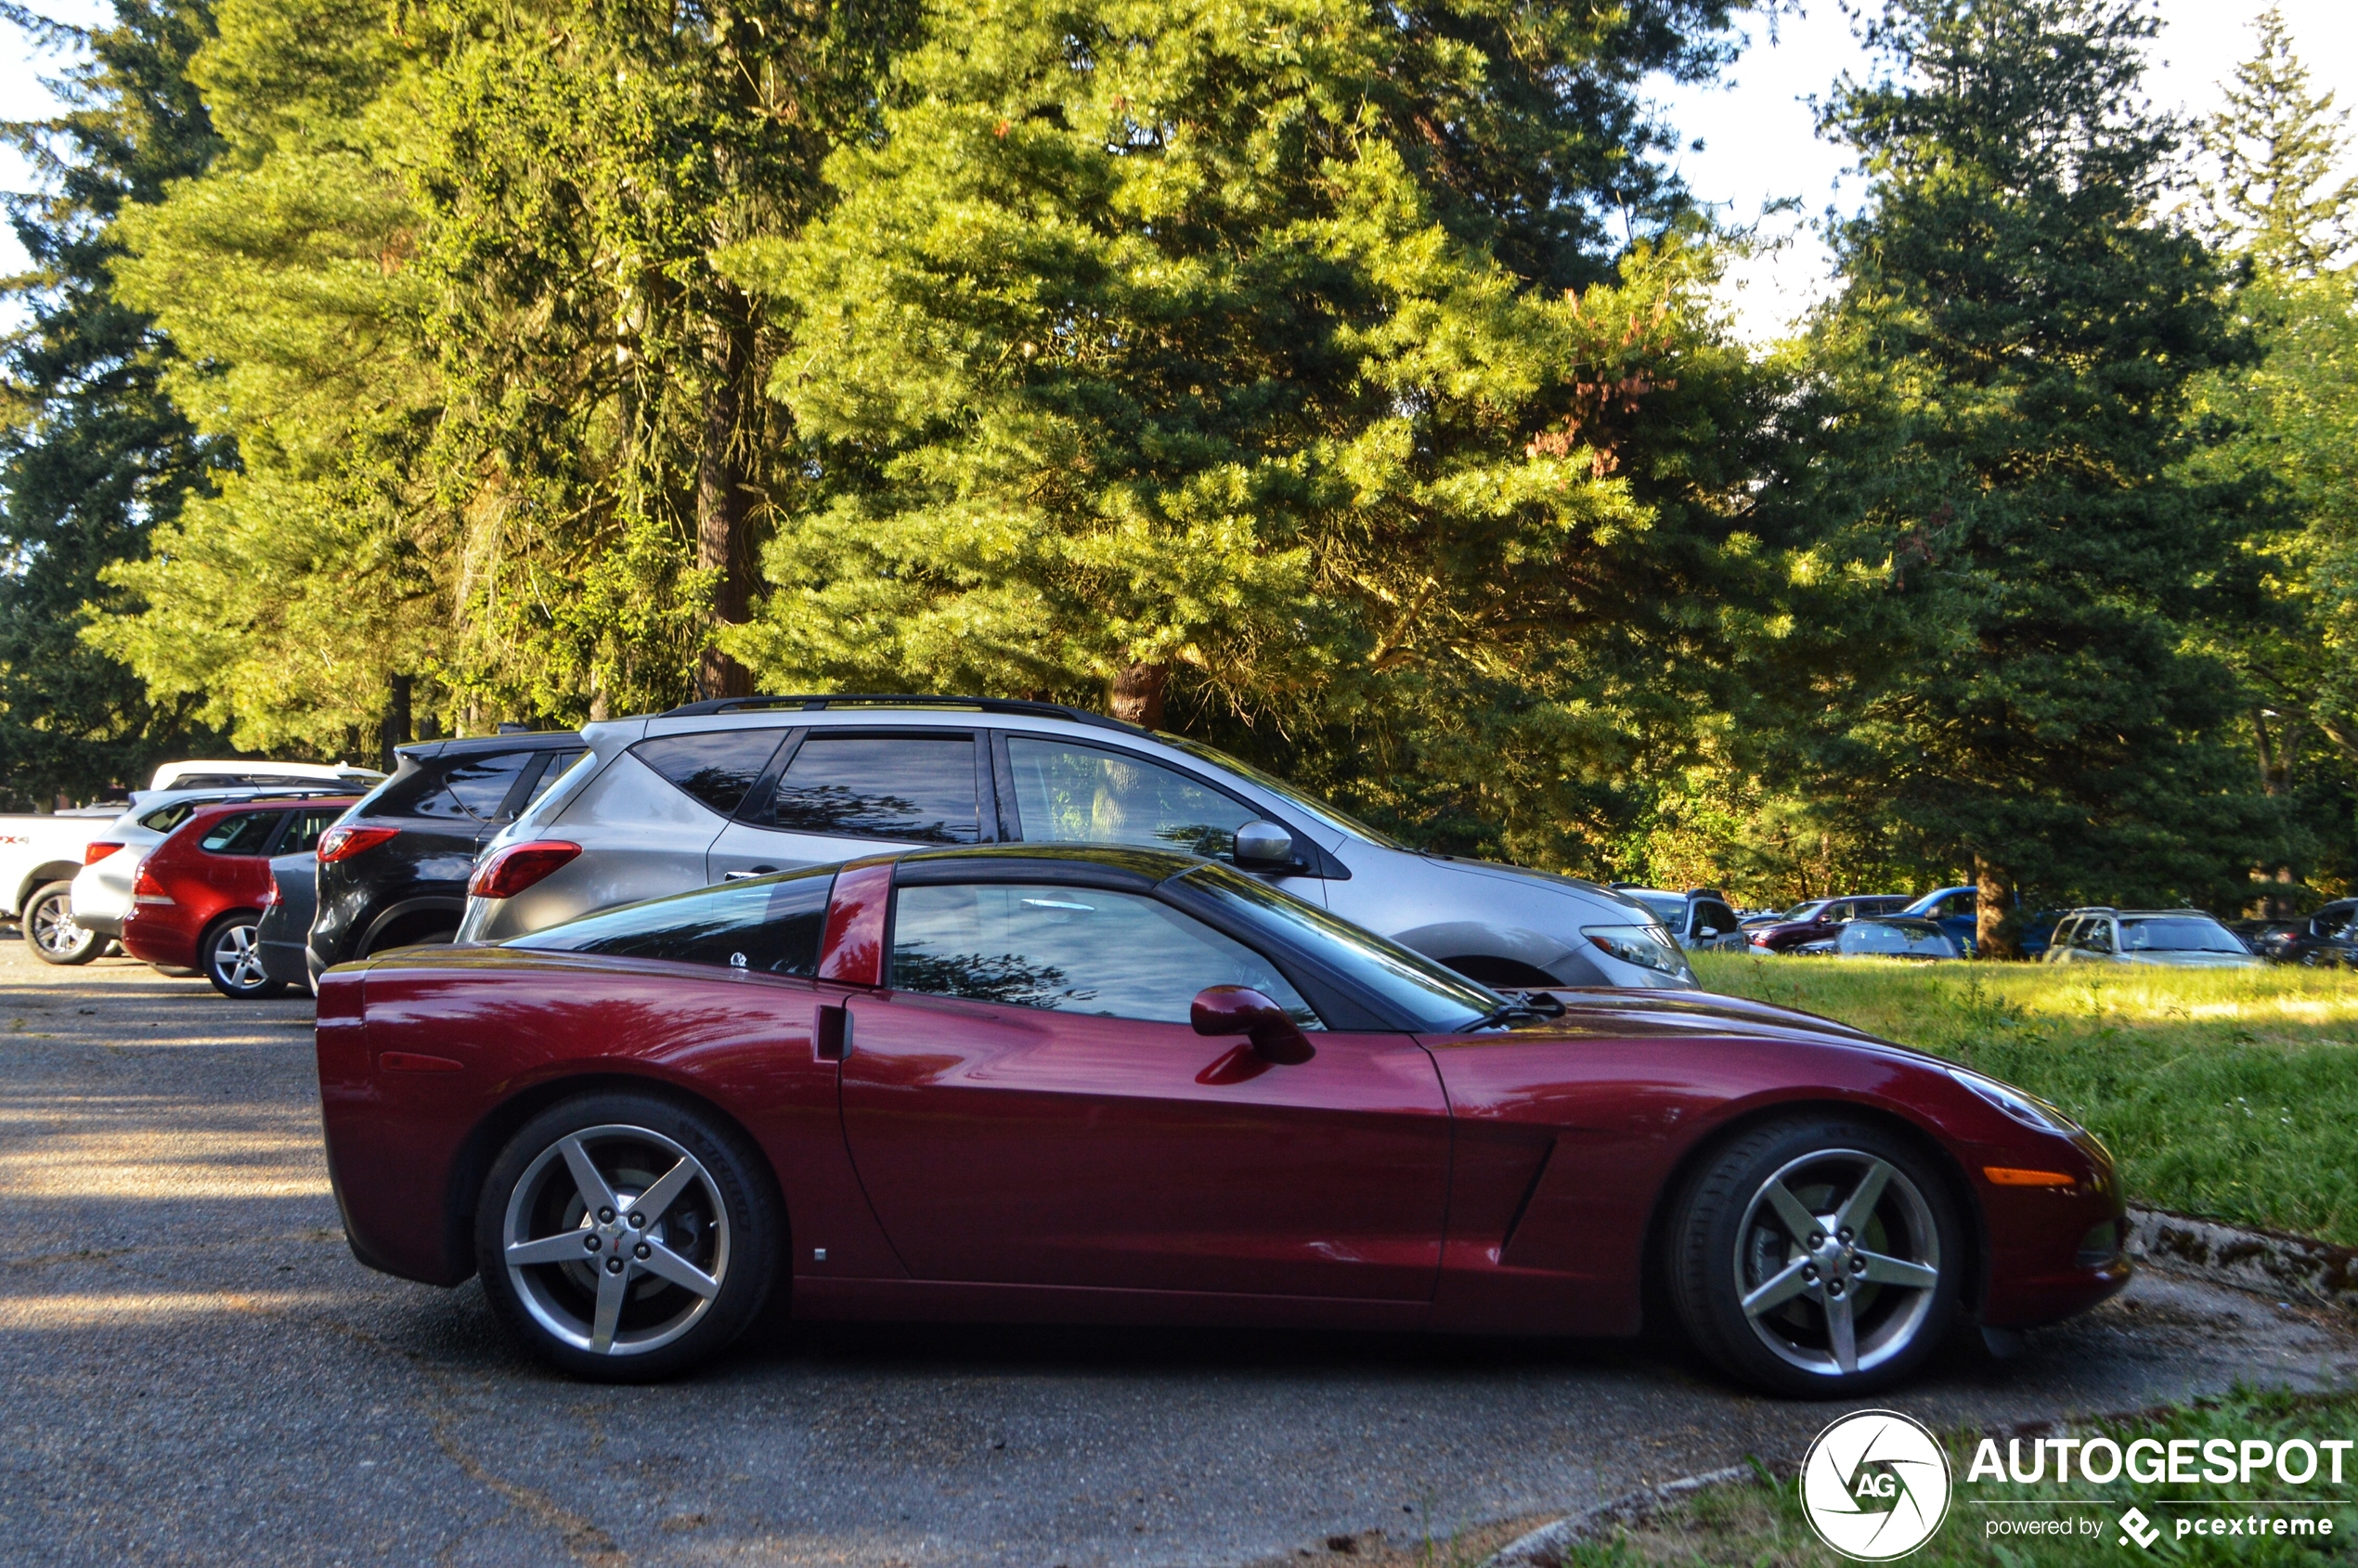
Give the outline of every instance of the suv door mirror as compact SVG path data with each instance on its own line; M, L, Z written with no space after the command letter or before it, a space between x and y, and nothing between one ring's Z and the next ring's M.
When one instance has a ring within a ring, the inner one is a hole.
M1298 1065L1311 1059L1315 1051L1304 1033L1281 1006L1258 990L1239 985L1217 985L1202 990L1193 1000L1190 1014L1193 1030L1200 1035L1214 1036L1247 1033L1257 1055L1277 1065Z
M1233 851L1234 862L1240 869L1260 870L1292 869L1300 864L1291 835L1277 823L1263 819L1245 823L1235 831Z

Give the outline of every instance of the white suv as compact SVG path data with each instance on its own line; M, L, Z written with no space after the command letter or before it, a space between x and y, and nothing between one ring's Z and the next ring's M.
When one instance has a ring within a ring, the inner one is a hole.
M1495 987L1694 987L1679 944L1645 906L1595 884L1519 867L1416 852L1292 786L1205 746L1074 708L1010 699L818 696L722 699L582 728L590 751L539 801L489 842L478 865L459 941L499 941L607 907L769 872L921 847L1007 841L1144 845L1216 857Z

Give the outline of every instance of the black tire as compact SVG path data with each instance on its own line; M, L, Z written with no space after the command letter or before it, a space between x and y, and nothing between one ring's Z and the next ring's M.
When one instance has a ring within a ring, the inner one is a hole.
M476 1263L487 1295L504 1323L537 1356L572 1376L598 1381L650 1381L676 1375L722 1352L760 1315L780 1276L785 1218L761 1156L743 1136L707 1113L657 1095L618 1091L585 1095L545 1109L516 1133L496 1159L481 1190L475 1219ZM585 1154L615 1204L592 1203L568 1144ZM652 1212L638 1204L666 1181L676 1183L674 1195ZM511 1245L551 1253L511 1263ZM683 1263L711 1289L691 1288Z
M259 914L248 910L222 915L200 938L198 952L200 971L223 996L238 1000L276 997L286 990L285 982L270 978L261 965Z
M1911 1140L1874 1121L1834 1114L1779 1120L1750 1130L1712 1153L1685 1184L1669 1217L1665 1275L1674 1309L1698 1350L1730 1375L1769 1392L1797 1397L1852 1398L1908 1377L1948 1334L1955 1316L1969 1246L1945 1172ZM1871 1179L1879 1183L1860 1212L1854 1204ZM1839 1336L1843 1324L1851 1331L1846 1358ZM1787 1206L1771 1186L1795 1200Z
M54 965L79 965L94 960L108 942L97 932L78 925L71 916L70 881L58 880L39 887L26 901L20 914L20 929L27 944L39 960Z

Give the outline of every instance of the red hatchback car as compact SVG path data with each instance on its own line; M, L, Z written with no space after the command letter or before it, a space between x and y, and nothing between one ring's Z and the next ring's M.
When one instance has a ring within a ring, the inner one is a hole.
M226 803L201 808L147 854L134 876L134 902L123 921L121 940L131 956L159 966L198 969L224 994L235 998L270 996L285 989L263 972L257 943L261 910L271 890L269 857L304 852L358 798L279 798Z
M500 1316L542 1356L587 1378L660 1377L721 1350L782 1290L797 1317L1266 1324L1597 1335L1634 1333L1651 1276L1699 1345L1731 1374L1787 1394L1846 1398L1908 1374L1963 1320L2011 1329L2079 1313L2127 1281L2122 1199L2107 1152L2059 1111L2000 1082L1811 1017L1725 998L1626 991L1500 995L1223 864L1152 849L1007 846L925 852L748 880L603 912L497 946L416 948L328 970L319 986L317 1052L330 1172L352 1247L372 1267L448 1287L479 1272Z

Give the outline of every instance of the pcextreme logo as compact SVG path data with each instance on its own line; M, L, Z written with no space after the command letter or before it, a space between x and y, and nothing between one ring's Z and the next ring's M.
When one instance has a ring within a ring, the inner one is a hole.
M1951 1494L1951 1477L1946 1454L1929 1431L1911 1418L1889 1410L1867 1410L1847 1415L1826 1427L1812 1444L1804 1463L1799 1483L1802 1506L1815 1532L1838 1554L1860 1562L1887 1562L1913 1552L1934 1535L1947 1514Z

